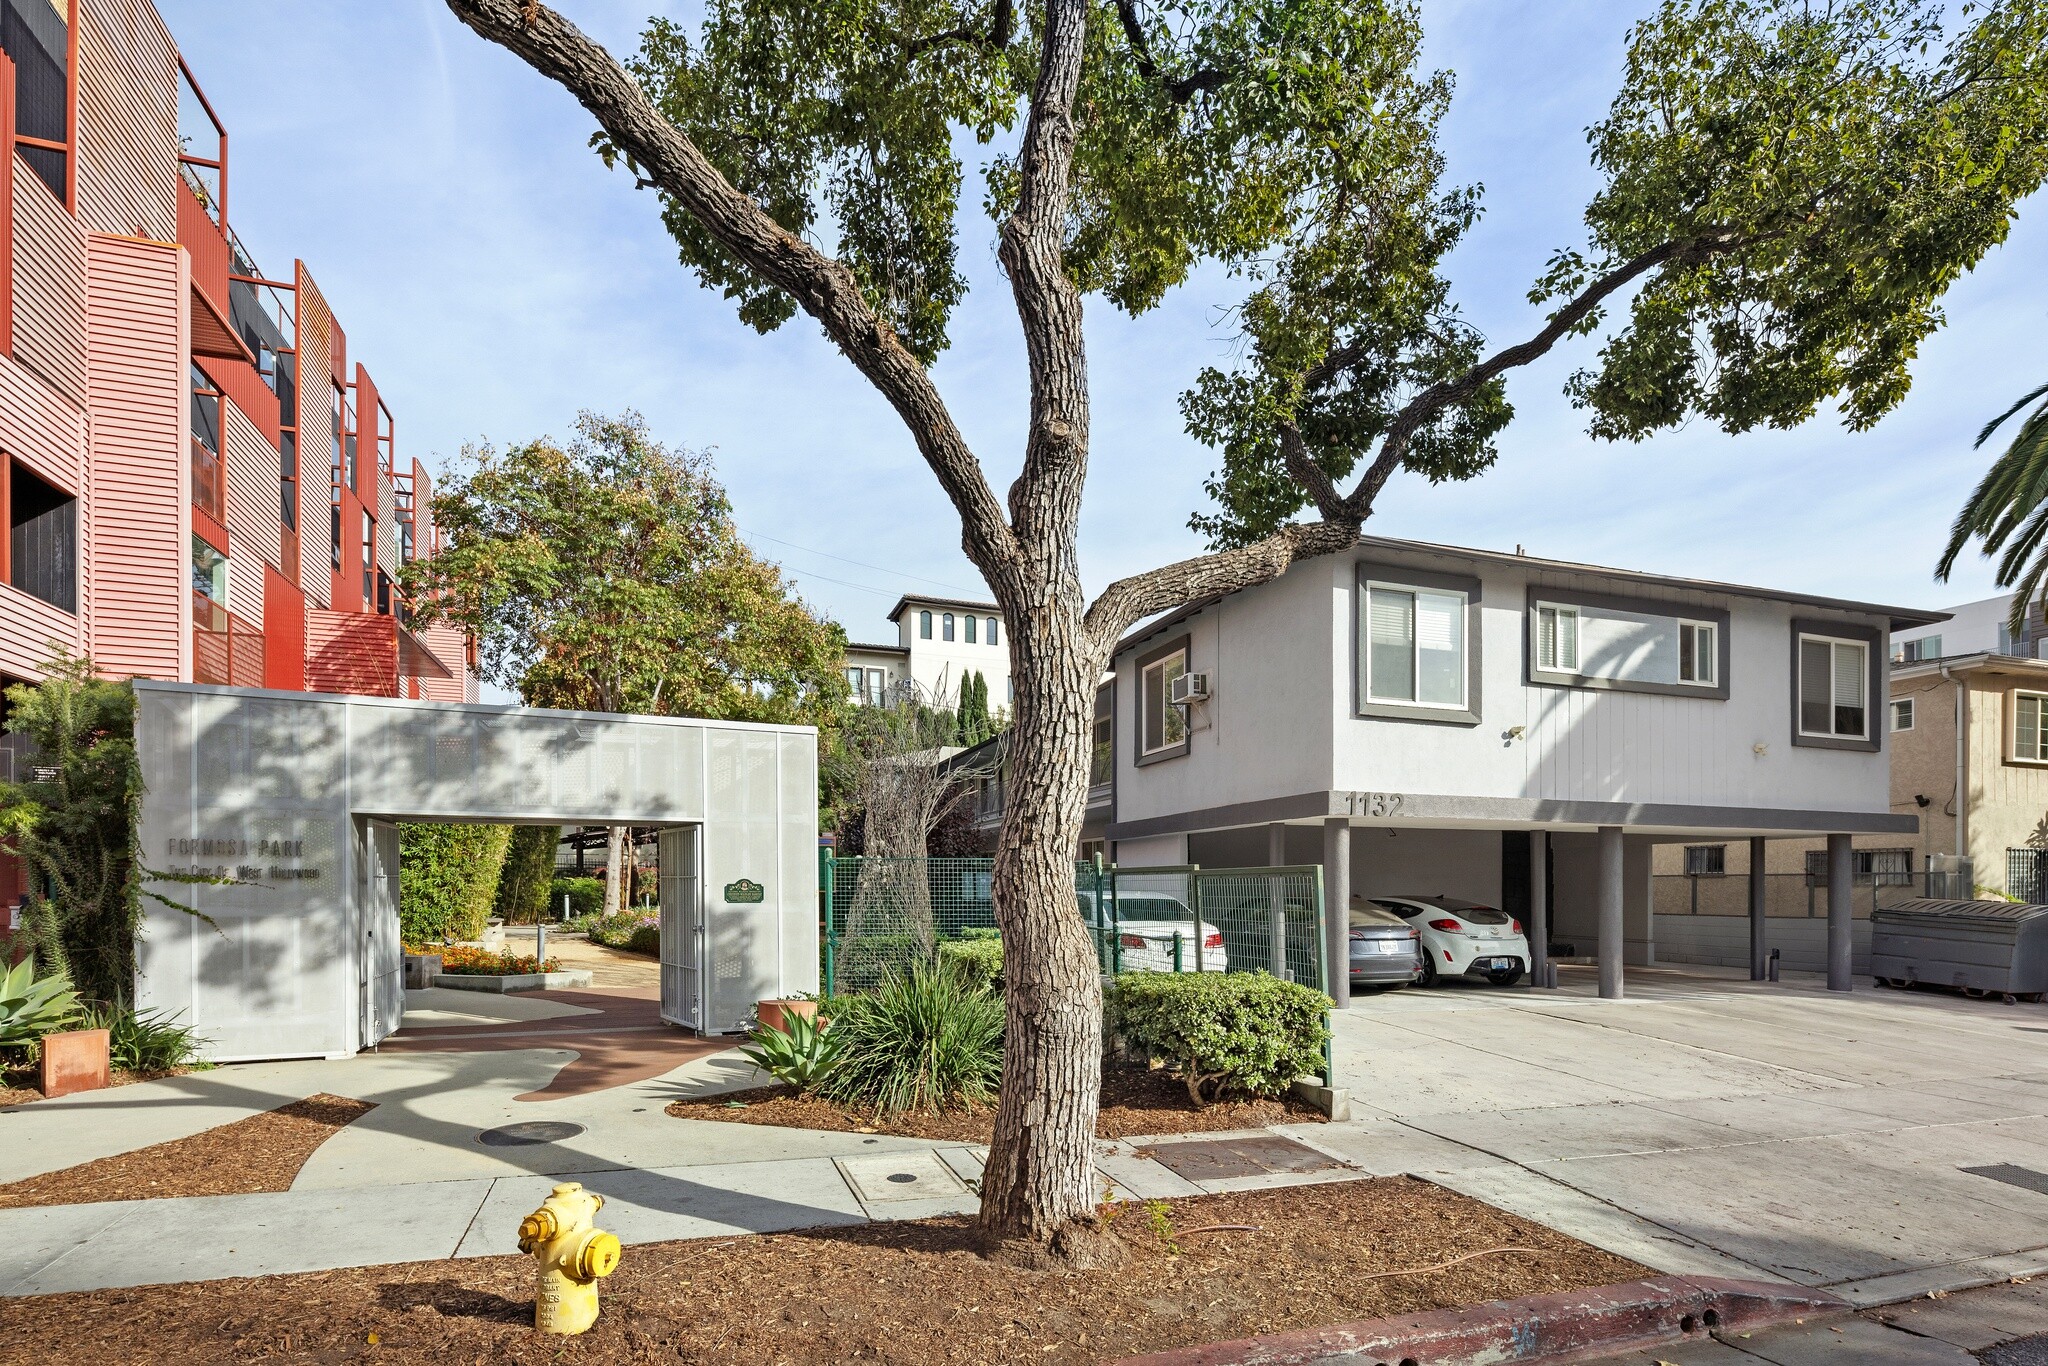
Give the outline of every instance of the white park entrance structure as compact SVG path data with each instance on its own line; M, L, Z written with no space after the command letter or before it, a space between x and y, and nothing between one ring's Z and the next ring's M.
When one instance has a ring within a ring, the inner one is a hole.
M137 744L144 784L139 840L151 890L203 913L205 919L146 901L138 954L136 1002L195 1027L213 1061L343 1056L374 1045L397 1028L405 1006L398 918L400 820L535 824L660 826L661 1008L665 1021L706 1034L747 1029L756 1000L817 990L819 961L816 880L817 735L809 728L137 681ZM228 885L181 882L162 874L234 878Z

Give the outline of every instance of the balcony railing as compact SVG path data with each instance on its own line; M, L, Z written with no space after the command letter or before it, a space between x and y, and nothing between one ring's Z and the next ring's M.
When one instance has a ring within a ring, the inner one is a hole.
M195 436L191 442L192 460L192 501L194 506L206 512L218 522L225 523L225 481L224 466L220 456Z
M193 594L194 650L194 681L198 683L260 688L264 681L264 639L261 632L252 628L226 608L196 590Z
M296 527L280 524L279 570L282 576L293 585L298 585L300 577L300 537Z

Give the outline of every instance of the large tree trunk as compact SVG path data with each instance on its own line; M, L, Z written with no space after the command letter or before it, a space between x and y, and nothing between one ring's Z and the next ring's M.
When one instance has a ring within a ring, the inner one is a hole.
M981 1190L980 1231L988 1252L1019 1264L1080 1267L1113 1263L1121 1248L1095 1221L1094 1147L1102 1049L1102 1000L1097 957L1076 906L1074 857L1085 805L1096 677L1101 670L1080 632L1078 616L1042 609L1036 622L1012 612L1012 658L1017 708L1004 819L995 857L992 894L1005 945L1006 1035L1001 1097Z

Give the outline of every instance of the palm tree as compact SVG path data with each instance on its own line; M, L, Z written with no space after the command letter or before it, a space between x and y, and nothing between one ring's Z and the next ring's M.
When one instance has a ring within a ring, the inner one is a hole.
M2048 573L2048 554L2041 553L2044 539L2048 539L2048 402L2043 402L2024 418L2009 447L1995 460L1954 521L1948 545L1937 566L1936 578L1946 581L1962 548L1973 538L1982 538L1984 555L2001 554L1996 581L2000 588L2014 588L2011 625L2018 632ZM2021 398L1981 430L1972 448L1980 447L2009 419L2029 405L2048 396L2046 383Z

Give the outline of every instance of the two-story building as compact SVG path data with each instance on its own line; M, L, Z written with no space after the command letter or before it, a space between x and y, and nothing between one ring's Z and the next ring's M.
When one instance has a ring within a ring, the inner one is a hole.
M1114 652L1114 810L1105 834L1119 866L1322 864L1331 906L1348 906L1350 895L1443 894L1505 907L1528 921L1539 977L1546 943L1567 940L1600 960L1603 994L1620 994L1623 964L1657 961L1652 858L1657 846L1821 838L1836 886L1822 894L1826 962L1832 987L1851 981L1853 836L1912 837L1919 817L1892 809L1887 746L1886 643L1894 632L1941 622L1943 614L1468 549L1363 537L1352 553L1313 559L1254 589L1196 603L1134 631ZM1762 950L1758 909L1751 955Z
M913 699L938 708L957 708L963 681L976 672L987 682L990 712L1006 711L1012 703L1008 642L999 607L988 602L905 595L887 616L899 635L895 644L850 643L846 653L846 672L855 702L867 706Z

